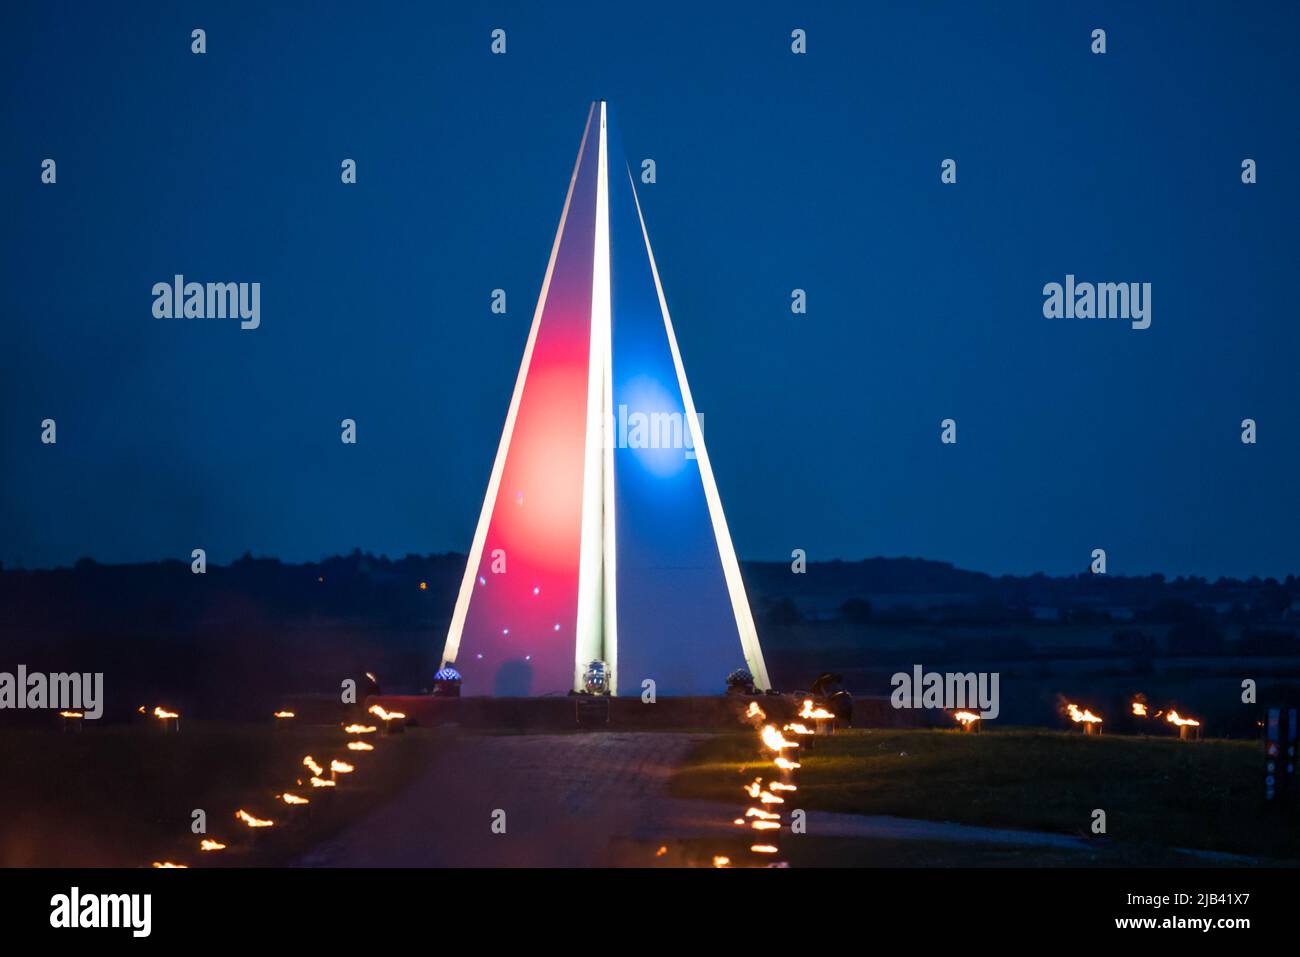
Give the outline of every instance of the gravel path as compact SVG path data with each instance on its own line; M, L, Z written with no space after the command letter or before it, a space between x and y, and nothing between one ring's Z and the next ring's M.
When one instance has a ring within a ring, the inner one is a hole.
M669 801L662 796L669 773L701 736L692 734L603 732L586 734L475 736L458 737L440 749L428 768L394 798L300 861L305 866L572 866L609 864L609 842L616 837L652 837L666 826L689 826L690 819L729 821L736 809L702 802ZM504 811L505 833L494 833L492 826L495 812Z

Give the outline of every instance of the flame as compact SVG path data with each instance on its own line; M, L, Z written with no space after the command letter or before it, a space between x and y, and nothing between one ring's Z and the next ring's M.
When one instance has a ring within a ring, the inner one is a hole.
M347 749L354 751L373 751L375 747L367 742L358 740L347 743Z
M769 812L756 808L751 808L746 809L746 817L754 817L763 820L779 820L780 816L779 814Z
M1167 721L1179 727L1187 726L1196 727L1200 727L1200 722L1194 719L1181 717L1176 710L1171 709L1166 716Z
M756 844L751 846L750 850L755 853L772 854L777 853L778 849L774 845Z
M769 786L772 791L786 791L790 792L797 791L797 786L780 782L772 782Z
M761 708L756 701L751 701L747 710L744 716L751 718L755 718L762 720L766 718L766 714Z
M80 711L60 711L58 716L68 719L79 719L84 718L84 713Z
M164 862L154 861L151 867L158 869L188 869L188 865L175 863L168 861Z
M1148 706L1144 703L1136 700L1132 702L1132 713L1136 716L1144 717L1148 716Z
M835 718L834 714L822 708L818 707L814 709L812 699L806 699L803 703L802 710L799 712L798 717L815 720L825 720Z
M344 732L348 734L366 734L375 732L378 729L374 726L366 726L354 723L343 728Z
M1067 703L1066 710L1073 722L1078 723L1101 723L1103 719L1086 709L1081 709L1076 705L1072 703Z
M968 726L981 719L979 714L967 711L957 711L952 715L958 722L964 726Z
M796 742L787 740L775 726L768 724L762 729L761 734L764 745L769 749L778 753L784 749L795 748L799 746Z
M331 761L330 768L331 772L338 773L350 773L354 771L354 765L335 759Z
M668 850L666 846L661 845L656 852L656 857L661 857L666 855Z
M317 776L313 776L310 780L311 786L315 788L324 788L335 787L337 783L332 780L323 779Z
M783 798L777 797L764 789L759 796L761 803L766 804L781 804L785 803Z
M805 725L801 723L791 723L785 725L783 728L784 731L790 731L799 735L811 735L815 733Z
M200 843L200 850L205 851L217 851L226 849L227 845L218 841L210 839L203 839Z
M270 827L274 825L274 821L267 819L259 819L241 808L235 815L236 819L243 821L249 828L259 828Z
M756 820L751 822L751 828L758 830L769 830L778 829L782 826L776 822L764 820Z
M282 710L275 712L273 716L278 719L291 719L296 717L294 712L286 710Z
M287 805L304 805L310 803L308 799L289 792L285 792L278 797Z
M762 777L755 779L751 784L744 786L743 790L751 797L757 798L762 791Z
M323 769L310 755L304 757L302 764L310 770L313 774L318 776L322 773Z
M775 765L782 770L793 770L801 767L800 763L792 761L780 756L778 756L774 761Z
M178 713L166 710L160 706L158 706L153 709L153 715L160 720L166 720L181 717Z
M722 855L715 855L712 860L713 867L718 868L723 868L730 865L730 858Z
M368 712L387 722L388 721L398 720L406 718L406 714L399 712L390 712L386 710L379 704L374 704L368 710Z

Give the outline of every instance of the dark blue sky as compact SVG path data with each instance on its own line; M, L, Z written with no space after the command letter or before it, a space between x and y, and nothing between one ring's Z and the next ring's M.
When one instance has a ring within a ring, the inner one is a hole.
M393 555L468 548L590 99L609 99L631 160L654 157L660 180L640 195L737 550L743 558L921 555L991 572L1078 572L1104 546L1112 573L1283 574L1298 571L1300 420L1296 299L1298 8L1293 4L818 4L811 15L796 4L485 4L457 14L450 4L72 4L6 3L0 35L0 187L5 295L0 330L0 562L29 566L184 557L200 545L219 563L247 551L301 561L357 547ZM261 281L262 327L153 319L151 286L179 272L196 281ZM1065 277L1153 283L1153 325L1044 319L1041 287ZM808 316L790 315L791 288L808 289ZM958 445L939 444L939 421L958 419ZM508 30L507 56L488 54L490 30ZM489 313L492 288L508 290L509 316ZM808 29L809 54L790 54L791 28ZM359 444L339 443L341 418L358 420ZM1089 53L1091 28L1108 29L1108 54ZM342 158L358 160L359 184L339 184ZM58 420L58 446L38 442L44 417ZM1259 161L1259 184L1240 184L1242 158ZM1259 421L1258 445L1239 442L1242 418ZM58 185L39 184L43 158L58 160ZM940 185L939 163L958 160L958 185ZM191 28L207 29L208 54L190 54Z

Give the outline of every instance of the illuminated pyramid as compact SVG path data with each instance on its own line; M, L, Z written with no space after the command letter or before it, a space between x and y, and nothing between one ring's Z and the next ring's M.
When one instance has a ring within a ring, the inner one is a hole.
M461 671L465 695L545 695L580 690L588 662L605 661L614 693L640 695L646 678L660 695L720 694L727 674L743 665L761 690L769 687L767 672L629 169L621 155L602 100L591 107L442 657Z

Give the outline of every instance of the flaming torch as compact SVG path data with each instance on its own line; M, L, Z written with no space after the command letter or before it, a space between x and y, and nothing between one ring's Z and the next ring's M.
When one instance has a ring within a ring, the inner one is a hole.
M348 750L360 752L374 750L374 746L364 741L359 740L348 742L347 747Z
M768 724L762 730L760 735L764 748L777 753L773 763L782 771L787 782L793 770L799 767L799 763L785 758L782 751L800 748L798 743L785 738L775 726Z
M978 713L963 710L954 712L953 717L959 724L962 731L970 733L978 733L980 727L981 717Z
M835 729L835 715L827 709L820 707L814 707L811 699L805 699L801 710L797 716L801 718L814 721L815 733L818 735L833 734Z
M1184 718L1175 710L1171 709L1165 717L1168 722L1178 727L1180 740L1199 740L1201 722L1191 718Z
M267 819L259 819L242 808L235 813L235 818L241 821L251 829L257 829L268 828L274 826L274 821Z
M1096 715L1087 709L1081 709L1073 703L1067 703L1066 711L1072 722L1083 725L1084 733L1089 735L1101 733L1102 718Z
M59 711L61 731L66 731L71 730L80 731L84 723L84 712L78 711Z
M402 723L406 717L405 713L388 711L378 704L374 704L368 709L368 713L373 714L385 723L385 732L391 734L404 728Z
M334 780L338 774L346 774L354 772L354 766L348 763L336 759L331 761L330 767L331 775L331 780Z
M806 751L811 752L814 747L816 731L801 722L792 722L782 726L783 732L790 732L798 738L800 744Z
M211 852L223 850L227 848L227 844L211 839L201 839L200 846L200 850L206 852Z
M259 818L241 808L234 814L235 818L247 826L254 836L256 842L256 835L263 830L274 826L275 822L270 819L265 819Z
M783 798L778 797L774 795L768 790L762 789L762 778L757 778L754 782L744 787L744 791L752 798L759 800L762 804L781 804L785 803Z
M153 716L161 722L163 731L173 730L179 734L179 713L167 710L160 706L156 706L152 712Z
M779 754L784 750L798 748L799 743L786 739L774 725L769 724L764 726L761 732L761 737L764 747Z
M377 730L377 726L368 726L354 723L346 726L343 729L346 734L356 734L356 735L373 733Z

